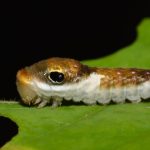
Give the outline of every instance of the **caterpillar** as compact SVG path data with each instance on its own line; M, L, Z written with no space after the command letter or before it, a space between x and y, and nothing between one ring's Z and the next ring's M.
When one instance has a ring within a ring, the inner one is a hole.
M31 105L36 105L39 107L43 107L48 104L52 104L52 107L56 107L61 105L61 104L64 99L69 101L72 100L75 102L82 102L89 105L92 105L97 103L102 104L107 104L112 101L115 103L123 103L127 100L131 102L136 103L140 102L142 99L146 99L150 98L150 70L143 69L127 68L103 68L89 67L80 63L79 61L73 59L53 57L46 60L40 61L28 67L23 68L17 72L16 81L17 89L20 95L21 99L24 104Z

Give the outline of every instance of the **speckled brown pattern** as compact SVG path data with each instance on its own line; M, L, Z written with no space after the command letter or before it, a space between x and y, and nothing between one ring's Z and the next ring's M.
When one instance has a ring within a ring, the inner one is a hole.
M128 68L124 69L126 68L117 68L113 69L109 68L98 68L97 67L96 72L100 74L105 75L105 79L104 77L101 81L101 87L104 88L116 87L129 86L135 86L140 84L146 81L150 80L150 70L139 69L131 68L130 69Z

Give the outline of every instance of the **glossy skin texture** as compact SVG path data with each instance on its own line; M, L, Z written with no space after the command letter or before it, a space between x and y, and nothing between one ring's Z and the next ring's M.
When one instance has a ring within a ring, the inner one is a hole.
M54 107L61 105L62 99L68 100L72 100L76 102L82 101L87 104L92 105L97 103L103 104L108 104L111 100L117 103L123 102L127 99L132 102L139 102L143 99L146 99L150 97L150 70L138 69L128 69L118 68L114 69L110 68L91 68L82 64L78 61L73 59L61 58L51 58L46 60L41 61L18 71L16 85L17 83L17 88L23 102L28 105L37 105L41 108L49 103Z

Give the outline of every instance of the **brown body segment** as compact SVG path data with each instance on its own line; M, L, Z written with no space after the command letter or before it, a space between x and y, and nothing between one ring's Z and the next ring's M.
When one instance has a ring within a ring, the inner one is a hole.
M150 79L150 70L138 69L133 68L129 69L119 68L114 69L108 68L97 68L96 72L105 76L106 77L102 78L101 83L101 87L104 88L108 88L113 87L117 88L125 86L136 86L146 81L149 81Z

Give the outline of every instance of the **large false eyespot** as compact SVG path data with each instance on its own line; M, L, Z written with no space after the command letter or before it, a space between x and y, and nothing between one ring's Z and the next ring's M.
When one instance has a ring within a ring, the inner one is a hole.
M52 72L50 72L48 76L48 77L52 83L57 84L61 84L64 80L64 74L60 72L54 71Z

